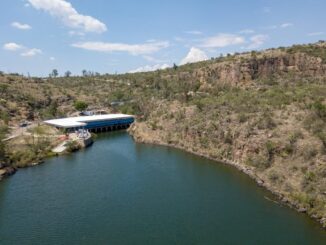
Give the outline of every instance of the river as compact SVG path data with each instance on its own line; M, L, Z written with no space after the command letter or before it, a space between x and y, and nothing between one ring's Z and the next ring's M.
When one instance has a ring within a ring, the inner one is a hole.
M274 197L268 192L257 186L254 181L234 168L167 147L136 144L127 133L117 132L100 136L92 147L71 155L50 159L40 166L19 170L15 175L0 182L0 244L175 244L326 244L326 234L317 223L306 216L272 201Z

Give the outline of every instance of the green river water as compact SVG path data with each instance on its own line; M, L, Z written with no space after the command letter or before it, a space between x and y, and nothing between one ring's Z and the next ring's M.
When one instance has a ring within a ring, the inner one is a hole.
M317 223L307 217L279 204L269 201L274 198L270 193L257 186L253 180L232 167L217 163L174 149L166 147L136 144L127 133L119 132L99 136L92 147L72 155L49 159L41 166L19 170L15 175L0 182L0 244L156 244L317 244L326 244L326 234Z

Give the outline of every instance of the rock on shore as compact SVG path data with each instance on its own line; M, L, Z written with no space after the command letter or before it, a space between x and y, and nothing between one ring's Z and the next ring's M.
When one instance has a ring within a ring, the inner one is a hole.
M0 171L0 180L1 180L6 177L13 175L16 171L16 169L12 167L3 167L5 168L1 168Z

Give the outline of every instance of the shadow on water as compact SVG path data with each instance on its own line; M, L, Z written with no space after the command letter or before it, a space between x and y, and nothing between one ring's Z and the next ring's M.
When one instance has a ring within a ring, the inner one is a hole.
M16 175L0 183L0 244L183 244L326 244L326 232L322 230L318 224L306 216L272 201L275 197L258 186L252 179L232 167L214 162L179 150L161 146L135 144L126 132L114 132L99 135L92 147L71 155L50 159L43 165L18 171Z

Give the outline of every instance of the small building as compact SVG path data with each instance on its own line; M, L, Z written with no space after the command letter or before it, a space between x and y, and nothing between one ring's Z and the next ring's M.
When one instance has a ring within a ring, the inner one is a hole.
M86 129L91 132L103 132L116 130L121 129L125 129L129 127L134 121L134 116L130 115L122 114L107 114L103 115L83 116L77 117L73 117L57 119L50 120L44 121L44 123L66 131L67 132L72 132L77 131L80 129Z

